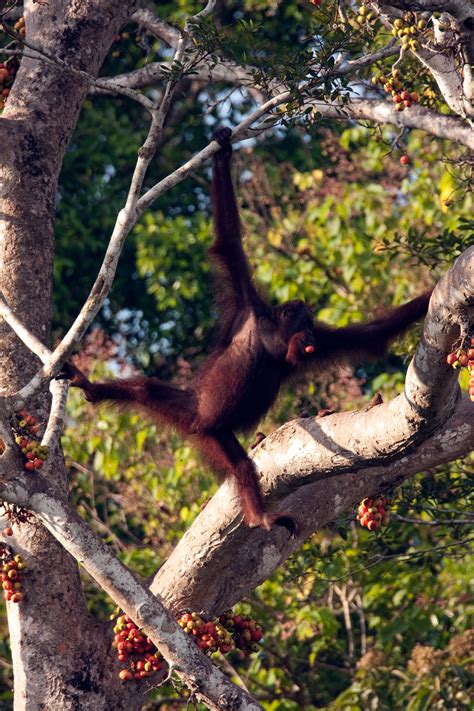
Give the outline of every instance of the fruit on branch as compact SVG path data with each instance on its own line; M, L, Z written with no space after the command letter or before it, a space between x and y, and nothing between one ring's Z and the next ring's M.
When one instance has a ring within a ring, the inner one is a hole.
M421 19L417 20L416 13L408 12L404 14L403 19L397 18L393 21L392 34L396 37L401 40L402 48L406 50L410 48L415 51L419 48L419 43L415 37L425 33L426 27L425 21Z
M350 24L356 29L358 29L366 24L371 25L375 23L378 19L378 15L375 11L370 9L364 5L360 5L357 10L357 15L355 20L350 19Z
M370 79L373 85L382 84L385 91L391 94L393 100L396 105L396 110L401 111L405 108L408 108L419 101L419 96L417 92L410 92L403 88L402 82L400 80L400 70L396 68L391 71L391 77L388 78L383 75L379 76L380 77L374 76Z
M19 64L17 57L12 57L4 63L0 61L0 111L5 107L6 100L9 95L11 86L12 86L18 70Z
M22 37L24 37L26 33L25 23L25 19L22 15L14 25L14 30Z
M15 437L15 441L21 450L25 460L24 467L29 471L41 469L48 455L48 447L31 438L32 435L36 435L40 427L36 419L25 410L21 410L16 416L17 421L12 427Z
M24 599L23 582L23 574L27 567L23 560L22 556L18 554L14 555L12 547L3 543L0 546L0 577L2 584L2 588L4 592L4 597L7 602L19 603Z
M117 619L114 629L114 639L113 646L117 649L118 661L124 663L128 663L129 668L120 671L119 676L123 681L146 678L159 671L163 668L163 658L149 638L142 634L136 624L126 615L120 615Z
M232 611L228 611L219 616L219 621L231 634L236 648L240 650L243 655L245 655L258 650L258 645L261 641L263 637L263 631L260 625L256 621L249 617L233 614Z
M197 646L206 654L213 655L218 653L227 654L236 648L242 656L258 650L258 644L263 638L262 628L253 619L239 615L234 615L231 610L224 613L216 620L206 620L197 612L184 611L178 615L177 621L184 633L192 636ZM128 615L120 614L117 618L114 628L114 637L113 646L117 651L118 661L127 664L129 668L119 671L119 678L124 681L137 680L148 677L161 670L165 661L150 639L146 637Z
M462 347L448 354L446 358L446 362L455 369L468 368L470 377L469 380L469 392L470 400L474 403L474 337L470 337L470 347Z
M389 508L390 509L388 500L383 495L376 498L372 498L368 497L363 499L358 508L357 519L362 526L367 528L371 532L376 530L381 526L388 525L390 518Z

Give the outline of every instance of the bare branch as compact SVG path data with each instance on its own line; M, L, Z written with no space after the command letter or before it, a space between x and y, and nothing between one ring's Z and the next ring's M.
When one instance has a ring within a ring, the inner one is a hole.
M58 374L61 364L70 356L76 342L80 340L100 309L112 285L121 251L126 238L137 221L136 212L137 203L147 168L154 154L157 143L161 134L164 115L153 114L148 136L140 150L124 208L119 213L103 262L89 296L73 324L54 352L44 361L44 365L27 385L12 397L17 403L21 403L40 390L45 383Z
M347 588L345 584L341 586L334 585L334 589L339 598L343 612L344 622L348 640L348 655L350 660L353 661L355 654L355 645L354 634L350 612L350 607L349 605L350 601Z
M59 442L64 426L68 389L68 382L52 380L49 385L52 396L51 408L47 426L41 444L53 449ZM16 316L6 303L0 291L0 315L29 349L45 363L51 355L51 351L37 337L32 334ZM17 455L6 464L6 459L2 459L3 479L12 479L12 474L6 475L5 470L10 469L14 476L15 469L10 466L18 463ZM2 439L6 443L13 444L12 431L4 426L0 428L3 435ZM5 400L5 405L9 402L8 396Z
M48 447L51 450L58 445L65 425L67 399L69 386L67 381L52 380L50 383L50 390L52 397L51 407L46 430L42 439L41 444Z
M146 8L141 8L134 12L130 19L132 21L145 28L158 38L162 40L171 47L176 47L179 37L179 33L178 29L161 19L154 13L150 10Z
M196 14L193 19L202 18L210 16L214 10L216 5L216 0L208 0L206 5L205 8Z
M245 86L250 90L257 91L255 80L250 70L233 62L220 63L212 67L207 62L203 61L193 67L193 78L209 83L216 82L227 82L236 86ZM114 92L116 84L133 88L141 88L153 85L163 80L163 69L167 66L160 62L152 62L139 69L101 80L102 88ZM263 92L259 93L263 97Z
M36 336L32 334L16 316L6 302L0 289L0 315L12 329L25 345L36 355L40 358L43 363L47 361L51 353L51 352Z

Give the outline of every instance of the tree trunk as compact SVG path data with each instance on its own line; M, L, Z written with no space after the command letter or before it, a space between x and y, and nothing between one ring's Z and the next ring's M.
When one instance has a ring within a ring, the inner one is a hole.
M43 60L24 58L0 122L0 143L2 150L0 193L0 284L5 299L28 328L46 344L50 335L54 225L59 173L67 146L89 87L88 76ZM26 596L21 605L7 604L14 667L15 709L112 709L131 708L128 692L119 689L111 665L107 665L110 636L88 614L79 577L77 564L38 522L22 525L8 542L24 557L28 567L25 583ZM134 8L134 0L101 0L74 2L51 0L45 5L25 3L27 41L76 69L96 75L116 33ZM8 393L26 383L40 363L23 345L3 320L0 324L0 387ZM58 454L51 470L57 477L56 483L67 495L68 483L62 455ZM48 394L44 394L27 408L42 421L47 414Z

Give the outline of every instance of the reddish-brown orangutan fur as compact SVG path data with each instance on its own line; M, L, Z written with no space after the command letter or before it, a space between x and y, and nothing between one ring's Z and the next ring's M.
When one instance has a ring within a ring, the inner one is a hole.
M240 219L230 171L231 154L230 129L223 128L215 132L214 137L221 146L213 161L212 201L214 214L215 240L209 254L216 268L217 301L220 312L220 334L217 346L201 367L188 387L183 388L163 383L155 378L141 377L92 383L77 369L67 363L62 377L71 377L71 385L82 388L91 402L111 401L143 409L158 423L174 427L184 435L191 436L195 446L204 454L215 472L235 476L245 521L250 526L262 526L268 529L274 524L285 526L292 534L297 534L297 524L285 513L266 512L254 466L233 432L252 429L270 408L283 384L300 370L324 370L336 362L354 363L383 356L389 342L426 313L431 291L371 322L337 329L314 321L310 308L302 301L294 300L272 308L256 289L242 245Z

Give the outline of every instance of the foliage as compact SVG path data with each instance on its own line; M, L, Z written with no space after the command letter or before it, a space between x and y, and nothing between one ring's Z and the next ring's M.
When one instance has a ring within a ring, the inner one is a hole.
M261 651L247 660L236 650L229 655L230 664L266 709L381 709L430 708L466 710L472 669L472 639L467 637L470 597L466 592L474 572L468 562L474 469L467 463L456 462L437 471L423 473L403 485L392 497L392 522L374 535L356 524L354 510L316 534L276 573L236 610L255 618L266 631ZM63 440L73 484L73 498L81 514L137 573L145 577L157 569L194 518L214 486L212 477L196 460L192 451L175 437L166 435L133 415L92 410L77 392L71 399L69 427ZM91 610L102 619L107 620L111 604L87 577L83 578ZM176 692L160 689L160 697ZM99 368L93 377L104 375Z
M247 65L257 83L264 87L276 79L293 94L282 117L287 130L267 133L259 145L249 147L257 157L263 156L273 195L265 195L266 205L250 206L257 230L265 229L268 244L256 246L260 277L277 299L297 294L308 296L317 304L321 317L339 323L360 314L360 301L370 310L388 293L399 303L410 289L388 283L390 261L396 252L407 266L420 262L432 269L442 259L450 261L462 244L473 240L472 220L463 226L458 221L472 212L472 198L466 198L467 179L462 153L440 142L438 151L427 138L413 131L405 136L355 125L342 133L340 143L332 121L330 134L338 152L322 155L321 142L327 123L311 111L301 118L299 107L306 98L351 96L352 82L328 77L324 85L308 83L315 66L330 67L335 52L343 46L348 58L383 45L387 40L379 21L348 30L330 2L316 8L307 2L269 3L250 0L244 3L225 3L217 23L202 21L194 25L194 50L215 65L225 58ZM208 240L205 223L209 190L207 170L162 196L156 213L149 213L127 242L116 281L100 319L140 365L155 371L163 367L158 351L174 362L178 355L206 350L211 308L206 278L191 279L189 295L179 294L176 309L168 285L176 282L174 272L184 259L201 260ZM61 174L58 210L54 313L56 332L72 321L90 286L90 274L95 274L116 215L124 200L132 161L145 132L143 110L124 98L98 97L87 100ZM183 65L185 80L172 102L173 123L166 127L159 160L151 165L147 187L166 175L207 142L213 124L223 119L232 125L253 106L252 96L243 89L230 91L217 83L203 90L192 82L193 61ZM149 34L131 24L115 40L101 73L110 75L169 60L169 52ZM404 83L411 89L434 92L425 70L407 54L402 65ZM159 3L158 14L181 26L190 14L203 8L188 0L177 3ZM367 82L373 74L389 74L395 59L391 56L361 70L360 79ZM239 173L256 172L252 152L241 164ZM398 157L405 150L413 160L409 170L399 168ZM344 153L349 174L333 163ZM437 160L449 152L449 163ZM422 281L428 280L427 272L419 271ZM281 283L283 269L290 278ZM160 273L149 261L163 266ZM337 184L326 178L336 174ZM164 281L161 277L165 269L170 273Z

